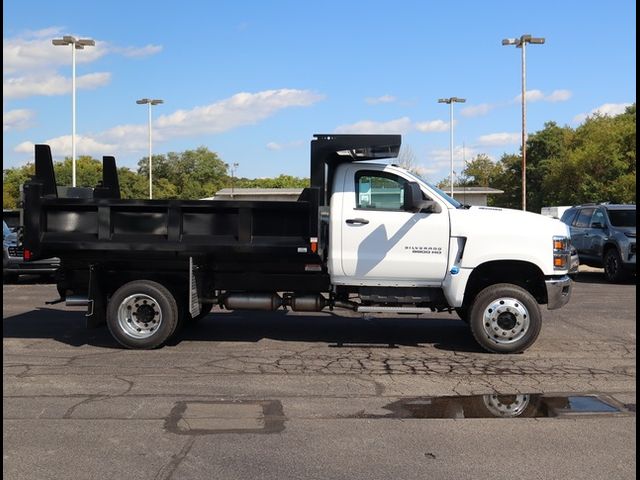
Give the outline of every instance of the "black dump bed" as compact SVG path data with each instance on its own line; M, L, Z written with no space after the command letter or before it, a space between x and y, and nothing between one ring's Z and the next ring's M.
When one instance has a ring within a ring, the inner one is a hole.
M311 187L305 189L296 202L266 201L190 200L120 200L114 157L103 157L103 182L93 190L93 198L58 198L50 148L46 145L36 145L36 176L24 185L24 245L31 253L33 258L124 254L148 252L185 256L212 255L222 258L246 254L272 255L279 258L292 256L299 260L302 256L319 258L312 243L320 240L320 207L327 204L330 192L327 187L335 164L342 162L396 156L400 145L400 135L318 135L312 142ZM345 150L351 151L351 155L344 155Z

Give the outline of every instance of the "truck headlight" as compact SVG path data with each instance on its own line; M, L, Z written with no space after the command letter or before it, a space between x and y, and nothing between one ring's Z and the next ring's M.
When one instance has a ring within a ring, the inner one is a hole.
M570 239L567 237L557 236L553 236L553 262L554 270L567 270L570 264L571 250Z

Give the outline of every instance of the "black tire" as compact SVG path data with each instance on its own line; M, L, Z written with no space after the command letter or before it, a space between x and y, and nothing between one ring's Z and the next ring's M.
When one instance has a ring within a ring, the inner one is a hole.
M160 346L173 335L178 323L178 308L175 298L167 288L157 282L146 280L136 280L128 283L119 288L110 298L107 308L107 325L112 336L122 345L128 348L139 349L152 349Z
M469 316L471 330L475 339L485 350L495 353L521 353L534 343L540 333L542 322L542 318L539 306L531 294L521 287L511 284L496 284L486 288L477 295L471 305Z
M19 275L15 273L7 273L3 272L3 284L7 283L5 284L17 283L19 278Z
M608 282L613 283L619 283L626 279L627 275L623 268L622 260L616 248L612 248L607 250L604 256L603 262L604 266L604 273Z

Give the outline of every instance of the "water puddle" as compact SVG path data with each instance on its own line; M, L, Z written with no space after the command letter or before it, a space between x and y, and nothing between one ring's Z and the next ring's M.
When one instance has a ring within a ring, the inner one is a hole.
M501 395L486 395L431 397L417 397L398 400L381 407L391 413L385 414L374 414L360 413L350 418L388 418L411 419L453 419L476 418L530 418L553 417L569 417L585 415L605 415L628 414L635 411L635 405L632 411L609 397L598 395L559 395L525 394Z

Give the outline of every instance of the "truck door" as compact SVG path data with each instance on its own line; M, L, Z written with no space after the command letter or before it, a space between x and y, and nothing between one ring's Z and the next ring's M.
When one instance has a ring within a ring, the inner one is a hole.
M357 283L371 284L379 280L386 285L423 286L440 285L447 270L449 238L449 217L447 207L439 213L411 213L403 210L403 186L408 180L389 170L363 170L351 164L345 176L341 226L342 232L341 262L344 275L353 279Z

